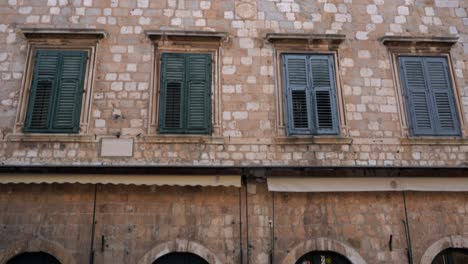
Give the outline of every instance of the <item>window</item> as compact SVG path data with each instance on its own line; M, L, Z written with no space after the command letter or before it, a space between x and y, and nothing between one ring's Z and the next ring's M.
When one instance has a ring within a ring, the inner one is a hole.
M308 54L283 54L282 57L286 104L286 124L288 135L337 135L339 132L335 78L334 77L335 72L334 65L333 56L322 54L318 55Z
M399 61L401 82L404 89L403 93L406 104L411 136L458 136L461 134L460 125L457 114L454 92L449 72L448 62L446 57L429 56L425 57L417 56L400 56Z
M212 61L211 54L203 53L163 53L161 59L161 74L160 85L161 89L160 93L159 128L159 133L188 134L211 134L211 65Z
M13 133L7 136L10 141L58 141L87 142L93 140L93 136L89 134L91 114L91 103L93 91L95 71L95 65L97 58L97 48L100 40L108 36L105 31L97 29L60 29L22 28L20 30L28 42L28 48L21 92L19 96L18 111Z
M152 263L155 264L175 264L173 263L182 264L208 264L208 262L199 256L191 253L185 252L175 252L164 255Z
M299 259L296 263L297 264L350 264L350 262L344 257L336 253L329 251L314 251L306 254Z
M35 51L33 72L28 105L25 122L24 132L59 133L78 133L80 128L80 121L81 105L88 54L86 51L66 50L51 50L39 49Z
M459 264L468 263L468 250L466 249L452 248L448 248L443 251L436 256L432 263L433 264Z

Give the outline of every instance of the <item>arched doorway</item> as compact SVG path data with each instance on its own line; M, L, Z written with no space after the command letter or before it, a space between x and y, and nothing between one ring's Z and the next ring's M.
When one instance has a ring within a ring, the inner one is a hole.
M43 252L29 252L25 253L22 253L16 256L9 260L6 264L33 264L31 263L38 264L61 264L59 260L58 260L53 256L47 253Z
M159 258L155 261L154 260L153 264L209 264L208 262L199 256L191 253L185 252L174 252L165 255Z
M452 248L447 248L441 252L436 256L432 262L432 264L464 264L468 263L468 249Z
M328 251L313 251L304 255L296 261L296 264L351 264L351 262L343 256L334 252Z

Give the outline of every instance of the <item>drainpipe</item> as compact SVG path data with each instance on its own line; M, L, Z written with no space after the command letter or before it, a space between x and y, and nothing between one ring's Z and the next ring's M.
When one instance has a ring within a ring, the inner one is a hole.
M403 222L405 229L407 244L407 252L408 262L409 264L413 264L413 260L412 245L410 230L409 225L407 210L406 199L406 195L404 190L402 193L403 194L403 198L405 215L405 220L403 220Z
M89 262L90 264L94 264L94 243L95 229L96 221L95 223L96 209L96 204L97 190L98 184L95 184L94 187L94 198L93 205L92 224L91 234L90 253L90 257Z

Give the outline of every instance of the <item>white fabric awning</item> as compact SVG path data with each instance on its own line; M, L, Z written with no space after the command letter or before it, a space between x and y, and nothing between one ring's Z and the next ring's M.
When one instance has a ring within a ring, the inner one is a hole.
M144 185L155 185L160 186L164 185L175 186L226 186L241 187L241 175L151 175L139 174L117 175L93 174L12 174L0 174L0 184L16 184L23 183L28 184L32 183L35 184L46 183L50 184L55 183L102 184Z
M302 177L267 177L268 191L281 192L361 192L384 191L433 191L456 192L461 192L468 191L468 178L440 177L417 177L395 178L387 178L353 177L345 178L341 177L316 177L312 178Z

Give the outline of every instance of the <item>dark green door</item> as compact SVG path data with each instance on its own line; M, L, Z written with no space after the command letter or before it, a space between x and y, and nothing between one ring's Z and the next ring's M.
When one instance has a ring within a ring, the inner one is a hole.
M196 255L191 253L181 252L177 252L175 253L171 253L163 256L156 260L153 264L210 264L202 258Z
M32 252L30 253L23 253L19 255L16 256L8 261L7 264L60 264L60 263L56 258L49 254L42 252Z
M325 251L314 251L306 254L299 259L296 263L297 264L351 264L351 262L344 257L340 255L333 252Z

